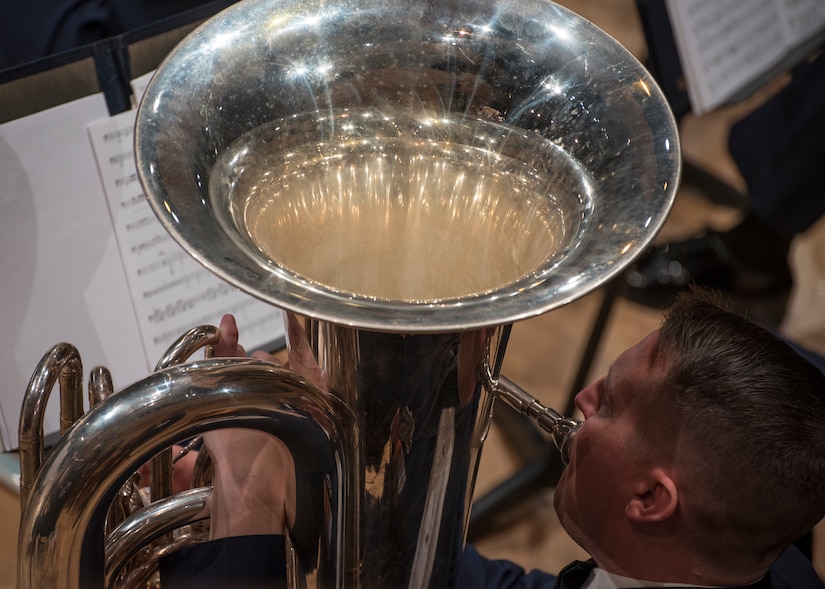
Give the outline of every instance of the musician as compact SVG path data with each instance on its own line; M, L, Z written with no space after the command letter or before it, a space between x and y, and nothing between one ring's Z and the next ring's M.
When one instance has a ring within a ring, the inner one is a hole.
M667 311L661 328L621 354L605 376L579 393L575 402L586 419L572 443L570 461L555 490L555 507L565 531L593 557L587 564L569 567L558 577L538 571L527 574L512 562L487 560L468 546L458 568L456 587L545 587L597 589L624 587L694 586L804 589L823 587L810 563L792 544L825 516L825 375L765 329L719 307L704 293L694 292ZM163 589L210 586L209 581L245 587L267 575L283 578L283 562L273 562L272 555L294 516L294 490L280 483L279 467L290 473L292 458L266 434L248 433L261 439L237 453L230 446L238 432L218 433L205 441L217 460L231 462L231 472L218 467L214 510L215 540L175 554L161 563ZM220 355L242 354L232 317L222 321ZM234 581L239 571L246 575L243 581Z

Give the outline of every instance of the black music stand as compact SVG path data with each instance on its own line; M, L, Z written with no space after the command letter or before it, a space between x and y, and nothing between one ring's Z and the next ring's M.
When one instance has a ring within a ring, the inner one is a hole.
M105 38L33 60L0 69L0 124L94 94L103 92L110 116L133 108L133 99L130 81L155 69L171 49L199 24L239 0L206 0L199 6L185 10L112 37Z

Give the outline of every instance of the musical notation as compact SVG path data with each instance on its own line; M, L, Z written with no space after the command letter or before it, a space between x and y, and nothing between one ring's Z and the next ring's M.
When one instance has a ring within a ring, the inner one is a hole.
M255 333L260 331L260 323L262 319L269 324L274 323L278 325L282 323L282 312L274 308L269 308L269 314L262 316L260 312L260 302L250 298L240 299L235 303L226 307L226 312L233 314L236 318L240 334ZM174 317L166 317L164 321L168 328L157 333L153 343L160 345L166 342L173 341L191 326L186 322L174 321ZM194 323L198 325L210 323L213 318L211 314L204 314L195 318ZM252 347L249 351L254 351L257 347Z
M172 236L159 234L153 236L147 241L134 244L131 247L131 253L139 256L145 252L150 250L154 247L166 242L170 240ZM141 193L139 200L142 201L144 197ZM135 206L136 202L129 206Z
M116 186L121 187L128 186L138 181L137 175L135 172L124 177L118 178L115 180ZM132 202L136 202L135 199L132 199Z
M131 111L91 124L88 129L131 297L148 362L153 365L173 342L188 329L204 324L218 325L223 314L232 313L238 317L243 343L250 350L259 349L284 336L282 312L255 299L225 282L201 266L170 237L156 217L144 196L137 175L131 146L135 113Z
M799 46L804 40L825 29L825 2L819 0L715 0L667 0L667 7L687 84L688 92L694 112L706 112L724 104L752 86L768 82L762 78L772 76L792 49Z
M133 131L133 127L129 126L124 126L104 133L101 137L104 143L108 143L112 141L125 142L131 142Z

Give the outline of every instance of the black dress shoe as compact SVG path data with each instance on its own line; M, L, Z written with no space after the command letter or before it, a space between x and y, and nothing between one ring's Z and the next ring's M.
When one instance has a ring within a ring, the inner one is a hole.
M780 321L793 283L791 272L787 262L777 267L757 268L743 263L735 257L719 232L710 231L702 236L653 248L641 257L626 274L627 285L626 297L634 302L658 308L665 308L671 305L679 293L688 289L691 284L714 289L728 295L735 307L758 310L767 305L780 308L779 318L773 308L770 317L761 318L764 322L773 323Z

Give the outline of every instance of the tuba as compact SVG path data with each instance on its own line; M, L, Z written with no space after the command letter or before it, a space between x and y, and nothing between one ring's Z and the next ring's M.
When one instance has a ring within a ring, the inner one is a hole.
M163 369L109 397L71 426L39 470L21 522L19 587L102 587L107 583L108 542L100 524L111 498L140 464L172 444L217 427L254 427L286 442L296 465L299 505L290 544L298 573L288 575L296 587L450 587L464 544L476 470L497 397L549 430L564 455L577 424L542 405L500 374L511 324L569 303L616 277L653 240L671 208L682 168L677 130L671 111L652 77L629 52L590 22L546 0L405 0L243 0L202 24L169 54L151 80L138 111L134 140L138 173L148 200L165 228L197 260L230 284L284 310L289 370L252 360L212 359ZM154 540L187 519L177 508L164 524L161 507L138 526L121 528L115 538ZM203 519L204 493L193 493L191 519Z

